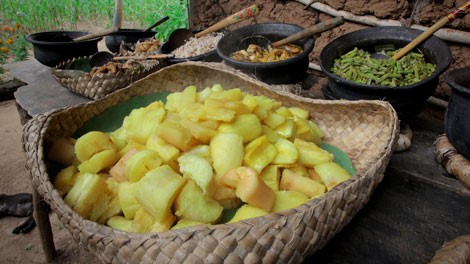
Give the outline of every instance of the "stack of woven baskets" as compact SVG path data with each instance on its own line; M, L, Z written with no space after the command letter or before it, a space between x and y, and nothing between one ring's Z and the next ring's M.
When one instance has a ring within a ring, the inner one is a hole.
M375 188L381 182L392 153L399 129L396 113L388 103L381 101L335 101L315 100L273 90L269 86L235 70L224 67L219 63L185 62L166 67L141 79L118 91L86 104L57 110L35 117L24 126L24 147L27 158L27 166L32 178L33 186L52 209L77 241L93 253L104 263L156 262L161 263L267 263L281 262L298 263L321 248L348 223L368 201ZM216 83L228 88L238 88L255 95L264 95L290 106L297 106L308 110L315 121L325 133L324 141L339 148L349 156L357 172L351 179L340 184L324 195L292 209L234 223L194 227L158 233L142 234L122 232L82 218L67 205L51 182L52 173L44 156L56 138L72 135L86 123L112 107L128 101L132 98L155 93L182 91L187 85L194 85L201 89Z

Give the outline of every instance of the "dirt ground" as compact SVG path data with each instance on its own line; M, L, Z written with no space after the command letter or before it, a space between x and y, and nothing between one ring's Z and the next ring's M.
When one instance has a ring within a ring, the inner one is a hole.
M14 100L0 102L0 147L0 166L1 170L0 185L0 194L14 194L22 192L27 192L31 193L31 184L29 175L25 168L25 157L22 148L21 138L22 132L19 115L18 116ZM39 232L37 227L29 233L16 235L12 234L12 230L18 225L22 223L27 218L8 217L0 218L0 235L2 239L0 241L0 263L47 263L44 255L40 240ZM96 258L78 245L72 238L68 230L65 229L54 213L50 213L50 218L54 236L54 240L58 255L57 263L99 263Z

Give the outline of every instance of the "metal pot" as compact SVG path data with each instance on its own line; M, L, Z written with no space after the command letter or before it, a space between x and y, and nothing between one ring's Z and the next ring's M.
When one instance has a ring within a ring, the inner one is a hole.
M243 72L255 75L258 79L269 84L282 84L295 83L301 81L305 77L309 62L309 55L314 46L314 38L307 38L293 43L303 48L303 52L291 58L281 61L265 63L254 63L238 61L230 58L230 54L239 50L239 45L243 39L253 36L263 36L273 42L292 35L302 30L302 27L295 25L283 23L261 23L243 27L232 31L222 37L217 46L217 52L227 65Z
M98 43L103 37L99 37L82 41L73 41L73 39L88 34L88 32L78 31L49 31L45 32L41 32L30 34L24 38L33 45L33 51L35 59L46 66L53 67L64 61L77 57L92 55L98 51Z
M445 80L452 90L445 117L445 133L449 140L458 152L470 160L470 123L468 115L470 111L470 68L460 68L462 69L457 69L450 72L445 75Z

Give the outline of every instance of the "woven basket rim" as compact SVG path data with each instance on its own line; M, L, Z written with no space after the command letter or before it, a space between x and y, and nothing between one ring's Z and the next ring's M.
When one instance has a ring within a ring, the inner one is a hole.
M26 124L24 128L25 133L23 141L26 152L30 155L27 164L33 178L39 175L43 183L52 191L46 192L33 180L33 184L43 198L55 210L60 210L70 222L83 223L78 228L103 239L129 239L133 241L162 240L170 240L174 238L185 239L217 234L227 232L236 232L233 230L246 230L250 228L278 228L297 215L308 213L312 214L316 211L330 206L335 199L353 200L362 194L352 194L346 195L349 191L372 182L371 178L377 181L369 192L372 192L375 187L382 179L384 170L387 165L398 136L398 119L395 111L389 103L384 101L379 101L357 100L359 101L313 99L291 94L287 92L271 90L270 86L240 72L224 66L219 63L197 62L184 62L163 68L120 90L93 101L74 106L55 109L35 117ZM280 96L289 98L303 103L333 106L347 106L376 107L382 109L389 117L390 135L388 135L388 141L383 143L384 148L381 156L376 159L368 169L359 171L350 179L340 184L320 197L309 201L299 207L276 213L271 213L265 216L249 219L234 223L205 226L199 226L182 229L156 233L144 234L132 233L115 230L107 226L83 219L69 207L65 203L59 193L52 186L44 160L45 145L44 136L52 120L72 109L86 108L91 105L100 104L119 96L133 91L134 86L156 76L183 67L201 67L228 73L268 90ZM334 227L332 233L337 233L345 223L341 223ZM29 136L29 127L39 133ZM108 256L100 258L107 260ZM94 252L99 256L99 252Z

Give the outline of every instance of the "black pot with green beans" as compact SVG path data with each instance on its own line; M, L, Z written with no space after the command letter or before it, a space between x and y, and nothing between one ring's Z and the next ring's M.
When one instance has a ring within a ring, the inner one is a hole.
M402 27L390 26L388 27L373 27L359 30L341 36L328 43L320 54L320 66L328 78L328 85L322 90L328 99L367 100L386 100L393 106L401 121L408 121L419 113L424 107L426 99L434 93L439 81L439 77L448 67L453 59L448 45L437 37L432 36L397 61L392 59L393 54L417 37L423 31Z

